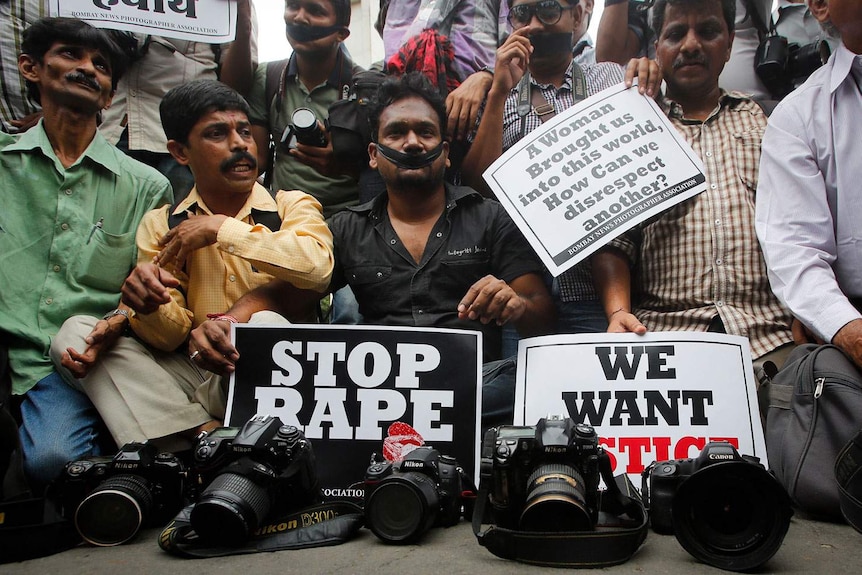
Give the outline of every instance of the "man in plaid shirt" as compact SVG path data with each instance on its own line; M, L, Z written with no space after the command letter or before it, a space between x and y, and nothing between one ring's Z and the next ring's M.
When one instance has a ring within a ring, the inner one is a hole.
M792 347L791 318L770 290L766 269L754 229L754 209L761 141L767 120L759 105L742 93L720 90L717 79L730 55L733 38L734 0L657 0L653 24L657 37L656 54L668 88L660 103L668 117L702 159L705 166L707 189L697 196L674 207L623 236L593 258L593 278L602 297L611 332L634 332L679 330L720 332L749 337L755 367L768 360L780 367Z

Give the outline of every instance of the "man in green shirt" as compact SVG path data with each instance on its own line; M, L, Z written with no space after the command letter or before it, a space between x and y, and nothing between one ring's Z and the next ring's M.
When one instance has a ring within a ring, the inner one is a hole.
M110 105L117 82L126 66L124 55L105 33L81 21L64 18L44 18L25 31L18 68L44 112L41 122L26 132L15 136L0 133L0 276L0 338L8 343L13 394L22 395L20 432L25 470L35 486L51 481L69 460L95 452L99 417L85 395L67 385L55 371L48 352L51 339L65 319L76 314L100 316L119 302L121 284L136 262L135 231L144 213L170 200L169 182L153 169L132 160L107 143L97 131L98 112Z
M358 174L344 174L345 168L336 164L330 137L325 147L286 142L279 145L285 130L290 125L294 111L299 108L311 109L322 124L328 117L329 105L347 96L353 73L359 69L351 60L341 43L349 36L350 0L285 0L286 36L294 52L286 63L272 62L258 66L248 98L261 171L273 170L272 190L299 189L315 197L322 205L327 218L344 208L358 202ZM279 65L283 67L275 94L271 97L267 91L268 68ZM270 137L277 145L273 166L268 155ZM236 69L226 64L221 72L239 73Z

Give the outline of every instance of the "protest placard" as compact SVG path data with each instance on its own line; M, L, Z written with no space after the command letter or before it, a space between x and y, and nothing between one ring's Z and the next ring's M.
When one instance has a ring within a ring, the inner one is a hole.
M637 485L643 469L653 461L696 457L707 442L725 440L734 444L741 454L757 456L766 465L766 449L759 413L749 345L747 338L722 334L685 332L651 332L641 336L630 334L566 334L525 339L520 341L514 423L531 425L550 414L559 414L595 427L617 473L626 472Z
M239 427L256 414L269 414L301 429L313 447L325 498L363 497L361 483L373 453L381 460L404 454L422 444L436 448L442 454L454 456L469 475L478 480L481 395L481 332L458 330L397 327L309 325L278 326L235 325L232 335L240 356L230 380L226 424Z
M237 11L237 0L50 0L49 13L53 16L61 16L78 18L98 27L214 44L230 42L235 38Z
M486 181L552 274L556 276L578 263L612 239L637 224L704 190L706 186L701 161L652 99L620 84L595 95L558 114L525 136L492 164L483 175Z

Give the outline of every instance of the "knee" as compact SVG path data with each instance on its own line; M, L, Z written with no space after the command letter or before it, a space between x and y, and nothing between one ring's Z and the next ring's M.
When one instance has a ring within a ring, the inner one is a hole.
M65 321L58 332L52 339L50 349L50 356L55 365L59 365L60 358L67 348L72 347L82 352L86 346L84 339L89 335L95 325L99 320L94 317L83 315L77 315L69 318Z
M35 487L47 485L59 477L69 461L93 455L93 445L76 445L70 442L63 441L64 438L60 437L53 441L46 441L32 442L27 435L26 429L23 425L20 432L21 438L24 471L28 481Z

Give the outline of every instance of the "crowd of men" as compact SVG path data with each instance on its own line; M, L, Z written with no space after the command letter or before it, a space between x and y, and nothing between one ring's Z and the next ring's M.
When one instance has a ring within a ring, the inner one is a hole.
M227 47L111 32L71 18L51 18L39 0L0 0L3 131L0 137L0 370L12 397L0 397L18 425L24 470L34 492L51 483L69 459L112 451L126 442L150 440L171 451L187 450L194 436L223 423L226 379L240 356L228 337L232 322L318 322L323 294L337 291L333 312L369 324L478 329L484 333L483 427L512 421L514 376L511 342L522 336L581 332L712 331L748 337L753 361L781 366L793 345L806 341L833 342L862 368L862 231L855 199L862 171L852 152L862 114L862 6L852 0L808 0L807 10L782 1L776 18L816 19L828 33L834 55L767 115L748 48L769 11L738 0L658 0L648 9L633 0L607 0L596 42L586 32L594 0L483 0L472 2L387 1L378 22L388 57L410 62L411 39L432 27L437 59L386 79L366 107L371 132L365 165L340 162L323 121L324 140L314 144L289 139L294 110L308 107L320 121L351 92L358 67L342 44L350 32L350 0L285 0L286 34L293 51L286 61L257 64L254 9L250 0L238 0L236 39ZM587 261L554 279L481 179L482 172L502 153L554 115L614 84L636 80L704 162L707 190L618 237ZM359 203L360 181L378 181L372 201ZM647 30L632 20L649 13ZM727 67L747 72L736 80Z

